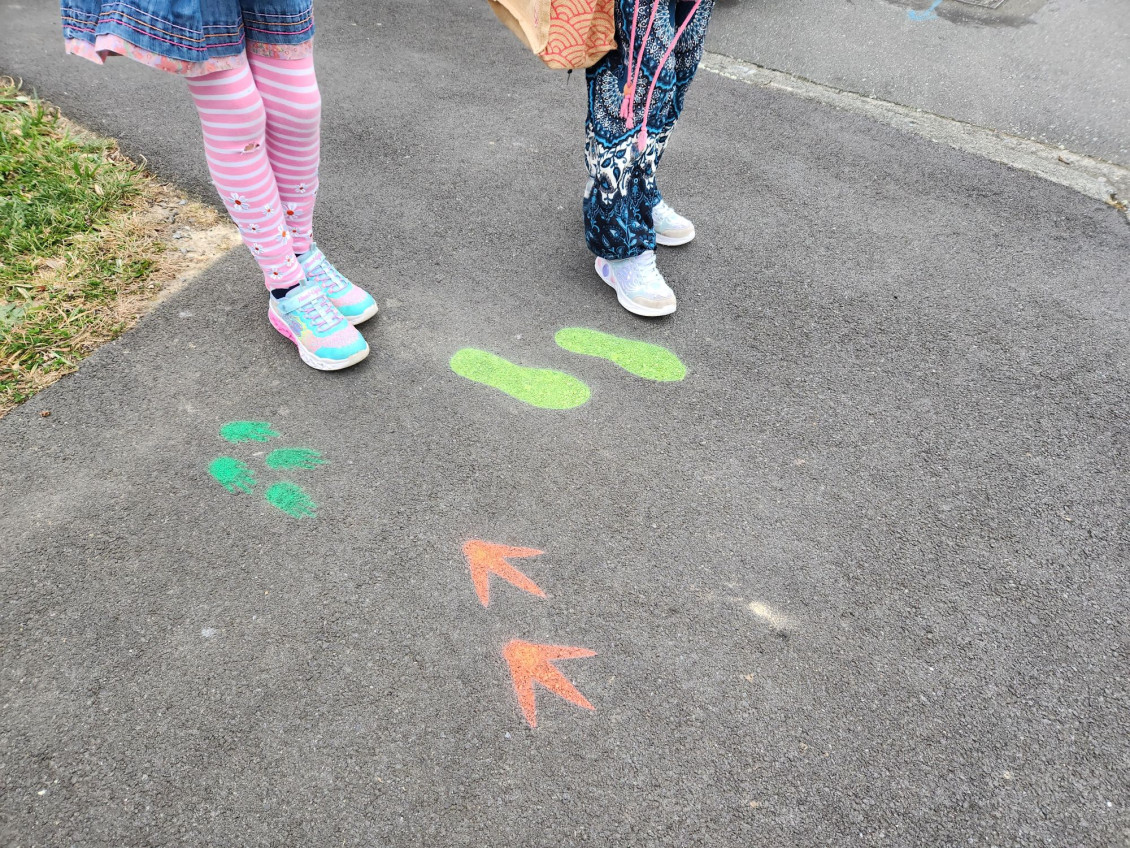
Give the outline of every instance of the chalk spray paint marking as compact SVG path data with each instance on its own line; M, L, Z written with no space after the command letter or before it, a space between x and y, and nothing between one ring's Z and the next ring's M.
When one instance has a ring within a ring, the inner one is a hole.
M316 518L317 506L305 491L293 483L282 481L271 485L263 495L269 504L294 518ZM246 462L229 456L222 456L213 460L208 467L208 474L230 493L249 493L256 485L255 475ZM326 463L319 452L304 448L280 448L270 452L263 461L271 470L313 470ZM246 421L233 421L220 427L220 437L232 443L253 442L264 442L280 436L268 422Z
M242 421L235 421L223 425L220 430L221 437L229 442L236 443L251 441L257 441L264 442L279 435L273 430L268 422Z
M536 699L534 683L538 683L555 695L578 706L591 710L596 709L552 663L557 660L592 657L597 653L583 648L537 644L513 639L503 648L502 653L509 667L518 701L524 716L531 728L537 728Z
M483 607L490 606L490 575L494 574L528 593L544 598L546 594L530 578L507 562L507 557L522 558L540 555L543 551L530 548L515 547L491 543L479 540L470 540L463 545L462 550L469 568L476 593Z
M232 457L222 456L214 460L210 465L208 471L210 475L228 491L232 493L245 492L250 492L255 484L254 476L246 463Z
M686 375L686 368L677 356L666 348L654 344L628 339L586 328L563 328L556 333L555 342L564 349L574 353L606 359L632 374L645 379L662 382L682 381Z
M501 650L511 675L513 687L523 716L531 728L537 727L535 682L553 694L575 705L591 711L596 709L553 664L560 660L593 657L597 652L579 647L539 644L512 638ZM530 578L507 562L507 558L522 558L538 556L544 552L537 549L510 546L473 539L463 543L462 551L469 568L476 593L483 607L490 605L490 578L492 574L506 580L522 590L542 598L547 596Z
M302 489L296 485L288 482L280 482L271 486L264 495L269 503L294 518L316 517L316 505Z
M573 376L554 370L519 366L487 351L473 348L463 348L453 355L449 364L455 373L465 378L497 389L524 403L538 408L558 410L570 409L584 404L591 395L589 387Z
M326 463L319 452L303 448L281 448L273 451L266 456L265 461L268 467L278 470L283 469L301 469L310 470Z
M936 9L940 6L942 0L934 0L930 7L925 10L919 10L907 9L907 15L910 20L917 21L923 21L937 19Z

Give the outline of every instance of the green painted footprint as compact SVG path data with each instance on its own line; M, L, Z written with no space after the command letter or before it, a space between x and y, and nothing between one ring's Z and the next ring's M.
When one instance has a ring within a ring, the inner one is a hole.
M283 481L270 486L265 493L266 500L276 508L295 518L316 517L317 506L303 489L292 483ZM208 468L209 475L231 493L250 492L256 483L252 470L244 461L227 456L221 456L212 461ZM318 451L302 448L280 448L270 452L263 460L268 468L276 470L314 469L325 463ZM268 422L236 421L222 425L219 432L223 439L235 443L253 441L264 442L279 436Z
M238 459L224 456L216 459L211 463L208 470L210 475L226 489L230 492L235 493L239 491L248 492L254 487L255 483L254 477L248 465Z
M584 404L589 398L591 393L588 386L576 378L559 371L519 366L487 351L471 348L465 348L455 352L450 361L450 366L455 373L470 380L490 386L506 393L518 400L533 406L546 409L569 409Z
M271 438L280 435L273 430L268 422L242 421L235 421L223 425L220 430L221 437L229 442L236 443L248 441L267 441Z
M318 451L302 448L281 448L273 451L266 456L265 461L266 465L273 469L313 469L326 462Z
M686 368L676 355L664 347L644 342L636 341L585 328L563 328L556 333L555 340L560 347L572 352L607 359L632 374L652 381L671 382L684 380Z
M280 482L271 486L265 494L267 501L280 510L295 518L316 517L316 505L300 487L288 482Z

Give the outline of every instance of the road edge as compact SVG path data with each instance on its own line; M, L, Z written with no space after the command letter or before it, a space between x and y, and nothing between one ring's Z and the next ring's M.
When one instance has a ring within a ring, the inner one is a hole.
M897 129L1012 167L1074 190L1120 211L1130 225L1130 168L1053 146L902 105L838 89L722 54L705 52L700 67L712 73L747 84L780 91L870 118Z

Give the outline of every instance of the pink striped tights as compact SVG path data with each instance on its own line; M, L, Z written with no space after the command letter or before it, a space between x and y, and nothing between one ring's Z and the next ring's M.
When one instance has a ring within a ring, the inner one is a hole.
M304 282L304 274L296 257L310 249L313 211L318 187L321 100L311 57L295 59L275 59L248 53L249 66L188 78L189 89L201 119L207 161L214 182L241 234L264 274L266 286L276 295Z

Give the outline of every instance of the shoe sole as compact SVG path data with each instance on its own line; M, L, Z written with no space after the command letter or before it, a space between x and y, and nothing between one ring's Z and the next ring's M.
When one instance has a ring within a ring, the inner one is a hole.
M341 370L353 366L367 357L370 351L368 345L362 350L343 360L332 360L318 357L306 349L299 343L290 329L281 318L277 316L273 310L269 309L268 313L269 321L278 332L293 343L297 349L301 360L310 367L317 370L326 371Z
M683 245L688 243L694 239L696 234L692 227L691 231L688 235L678 236L666 236L656 232L656 240L657 244L670 247Z
M627 298L611 278L611 268L605 260L597 258L595 262L595 270L604 282L615 290L619 304L628 311L642 317L660 317L672 314L676 311L677 303L666 307L653 308L637 305ZM606 277L602 269L602 262L609 270L610 274Z
M343 316L351 325L356 326L370 319L378 314L378 306L374 301L373 305L358 316L353 317L347 316Z

